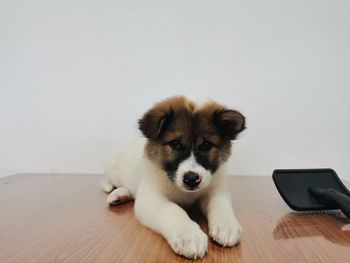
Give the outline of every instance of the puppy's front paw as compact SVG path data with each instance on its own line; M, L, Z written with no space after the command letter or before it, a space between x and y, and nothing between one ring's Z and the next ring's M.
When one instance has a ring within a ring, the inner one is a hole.
M167 240L174 252L185 257L192 259L196 259L203 258L206 253L208 249L208 239L207 235L203 232L197 224L194 223L192 224L180 226L177 226L172 229L167 237Z
M209 232L210 236L213 240L219 244L224 247L231 247L239 243L241 231L242 231L241 227L239 223L236 219L217 219L209 225Z

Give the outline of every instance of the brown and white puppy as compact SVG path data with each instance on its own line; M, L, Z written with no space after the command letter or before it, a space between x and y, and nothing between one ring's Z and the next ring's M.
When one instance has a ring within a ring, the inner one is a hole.
M208 250L208 239L206 235L195 222L190 219L182 206L186 206L198 201L202 211L208 220L210 237L223 246L233 246L239 242L241 228L234 214L231 203L231 199L226 186L224 167L231 153L231 143L241 131L245 129L245 117L237 111L228 109L214 102L210 102L199 106L183 97L172 97L157 104L147 112L139 121L139 127L145 138L139 140L120 155L116 161L106 172L108 180L104 186L105 192L111 192L108 197L108 203L114 205L135 197L135 213L141 223L164 236L174 251L179 254L189 258L202 258Z

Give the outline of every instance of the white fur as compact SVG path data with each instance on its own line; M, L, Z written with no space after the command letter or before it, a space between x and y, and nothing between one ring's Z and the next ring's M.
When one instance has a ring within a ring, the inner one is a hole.
M103 190L107 193L110 193L113 189L114 191L115 186L106 178L106 180L101 181L101 186Z
M147 139L139 139L118 158L106 171L107 177L110 184L117 188L110 194L108 202L114 203L119 195L118 186L128 190L129 196L135 198L135 214L141 223L163 236L175 252L188 258L203 258L208 249L208 240L207 236L194 221L192 221L181 206L190 204L199 199L201 209L208 219L209 233L212 239L223 246L233 246L239 242L241 228L234 214L229 193L226 187L226 179L223 173L224 167L220 167L214 175L198 164L193 155L179 165L176 175L175 184L171 182L163 171L144 156L144 146ZM198 190L194 192L185 191L182 185L183 174L188 171L198 172L202 180ZM111 190L108 186L104 189Z
M118 188L113 190L109 195L107 199L107 202L112 205L118 204L129 200L131 199L131 196L127 188L123 187L118 187Z

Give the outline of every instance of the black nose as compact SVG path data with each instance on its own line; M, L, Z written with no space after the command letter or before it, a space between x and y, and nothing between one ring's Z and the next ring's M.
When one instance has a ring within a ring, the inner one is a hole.
M198 174L193 172L188 172L184 174L183 181L185 185L191 188L193 188L199 185L201 181L201 180Z

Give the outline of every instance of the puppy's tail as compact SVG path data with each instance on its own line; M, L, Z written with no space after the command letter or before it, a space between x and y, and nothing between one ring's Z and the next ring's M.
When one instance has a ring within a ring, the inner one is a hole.
M100 180L100 185L104 192L109 193L113 191L116 187L114 186L112 182L109 181L107 177L104 177L104 178Z

